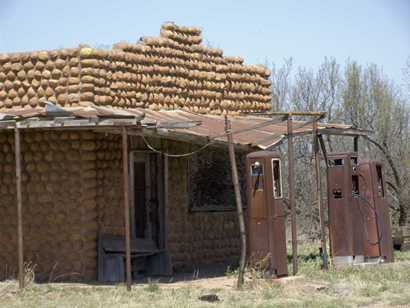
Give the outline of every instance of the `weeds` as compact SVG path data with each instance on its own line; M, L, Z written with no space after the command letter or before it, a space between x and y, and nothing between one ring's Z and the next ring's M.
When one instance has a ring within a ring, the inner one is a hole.
M160 290L159 284L156 282L149 281L147 286L144 289L146 292L155 293L159 292Z
M93 286L81 284L62 285L54 283L41 285L33 283L34 279L34 266L27 264L25 269L28 287L22 292L18 292L18 286L16 281L9 281L0 283L0 298L1 306L13 308L20 307L55 307L57 299L59 307L160 307L245 307L344 307L377 305L381 307L392 305L408 305L410 301L410 252L402 252L397 254L396 258L399 262L392 264L375 265L368 267L353 266L337 271L331 269L326 272L320 270L321 260L316 256L311 254L318 250L313 248L301 249L300 270L298 277L291 277L277 280L265 279L263 274L256 268L248 268L245 287L241 290L237 290L234 286L236 269L228 268L222 284L216 284L210 279L208 284L200 279L179 284L163 284L156 281L150 281L146 284L138 284L134 285L131 292L126 291L124 285L112 286ZM214 303L202 301L198 298L215 294L219 300Z
M37 265L32 263L33 262L28 262L24 264L24 284L25 286L29 286L30 284L34 283L35 279L35 269Z

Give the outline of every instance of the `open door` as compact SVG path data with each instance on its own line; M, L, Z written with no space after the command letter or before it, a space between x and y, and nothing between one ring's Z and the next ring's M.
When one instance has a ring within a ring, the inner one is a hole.
M131 151L129 157L129 190L131 237L131 255L133 279L137 279L142 276L171 275L172 271L171 262L166 245L165 224L165 213L164 164L163 157L155 153L143 151ZM125 280L125 271L124 262L125 250L124 236L108 234L100 234L98 244L98 280L102 282L120 282Z
M159 194L161 193L159 190L158 163L157 154L142 152L131 152L130 159L130 199L131 217L131 230L133 238L153 243L151 244L158 248L160 243L160 238L159 230L160 223L159 219L160 213Z
M170 272L170 261L166 247L165 240L166 242L165 225L164 170L163 157L157 153L142 151L134 151L130 153L130 190L131 232L136 251L145 251L145 264L143 269L144 273L152 275L168 275Z

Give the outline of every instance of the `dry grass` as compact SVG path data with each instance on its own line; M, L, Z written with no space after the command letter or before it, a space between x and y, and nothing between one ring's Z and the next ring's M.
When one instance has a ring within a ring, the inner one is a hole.
M257 278L253 275L248 275L244 290L235 290L235 277L231 274L224 277L166 284L153 281L148 284L133 285L132 293L128 293L123 285L113 286L96 286L80 284L37 284L31 283L24 291L19 291L16 282L8 282L0 283L0 306L9 307L262 307L353 307L357 306L374 307L399 306L410 307L410 252L396 254L397 263L362 267L346 268L345 270L324 272L319 270L320 266L319 259L315 257L311 248L305 248L300 266L300 274L296 277L291 277L275 281L270 281ZM202 295L215 294L220 300L212 303L199 300Z

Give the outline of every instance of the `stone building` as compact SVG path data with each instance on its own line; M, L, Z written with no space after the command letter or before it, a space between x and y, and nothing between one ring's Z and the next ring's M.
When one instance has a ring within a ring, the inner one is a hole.
M231 118L234 131L243 131L235 136L240 173L244 174L243 161L246 153L258 148L268 148L282 140L286 131L285 125L274 123L271 119L239 115L242 113L263 112L270 109L271 92L268 69L258 66L245 65L240 57L225 57L221 50L202 46L200 29L164 24L159 38L145 38L137 44L118 43L113 50L101 50L84 47L69 49L0 55L0 280L15 276L17 268L17 239L15 126L20 132L24 262L33 266L38 280L55 281L70 280L93 281L101 271L101 238L110 237L109 245L119 244L124 234L124 192L122 138L119 128L126 127L128 136L130 224L135 253L134 273L143 272L153 264L161 264L160 274L176 270L197 268L204 264L231 263L238 259L240 247L236 214L224 133L224 113ZM196 152L193 156L165 155ZM350 130L349 126L338 126L331 129ZM159 255L159 259L150 265L149 259ZM308 129L299 129L294 133L307 133Z
M22 131L23 185L23 224L25 261L36 265L35 269L39 279L60 278L94 280L97 276L97 241L99 234L124 235L124 229L121 142L121 136L82 131ZM196 204L190 204L188 192L188 158L170 158L168 165L168 181L167 222L158 221L159 197L163 179L163 156L147 151L138 137L131 137L129 150L135 166L136 191L145 206L134 208L135 216L131 218L134 237L151 239L158 245L163 223L167 226L167 244L174 269L185 267L195 267L205 263L220 263L234 260L239 253L239 238L233 204L223 204L223 211L201 209L195 211ZM17 255L17 231L14 146L14 136L11 131L0 134L1 160L0 255L1 275L15 274ZM179 153L190 148L186 143L170 141L166 143L167 151ZM152 199L150 203L144 200L148 188ZM146 207L149 203L152 215L147 215ZM223 150L217 149L216 155L224 156ZM142 170L145 174L141 177L136 173ZM148 175L150 183L140 183L145 181Z

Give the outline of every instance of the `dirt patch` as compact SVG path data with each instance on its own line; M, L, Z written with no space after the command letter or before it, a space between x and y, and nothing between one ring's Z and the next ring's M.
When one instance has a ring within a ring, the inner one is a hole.
M230 289L235 288L236 284L236 278L232 277L224 276L225 277L220 277L206 278L194 280L186 281L182 281L167 283L159 283L161 288L169 288L192 287L197 287L205 289Z

